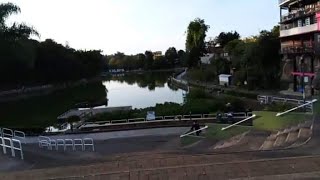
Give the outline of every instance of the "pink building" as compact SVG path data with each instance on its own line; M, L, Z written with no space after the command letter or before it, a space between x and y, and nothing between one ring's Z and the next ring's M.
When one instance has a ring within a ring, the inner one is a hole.
M315 72L318 70L320 53L320 0L279 0L281 22L280 20L280 30L281 52L283 55L283 70L282 79L290 82L293 91L301 91L302 89L306 89L306 93L313 94L312 82L315 76Z

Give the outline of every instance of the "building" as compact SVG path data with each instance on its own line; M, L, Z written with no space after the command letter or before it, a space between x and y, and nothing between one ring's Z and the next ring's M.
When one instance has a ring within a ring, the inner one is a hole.
M280 30L281 52L283 56L283 65L282 80L286 81L290 83L290 90L297 92L304 92L309 95L314 93L313 89L312 82L318 69L320 53L320 0L279 0L280 12Z
M158 58L160 58L164 55L162 55L162 51L157 51L153 52L153 54L154 60Z
M224 47L221 47L220 44L214 42L214 41L210 41L206 43L206 51L207 53L202 56L201 59L201 63L204 64L210 64L211 59L214 60L221 58L228 60L230 60L230 58L227 52L225 52Z

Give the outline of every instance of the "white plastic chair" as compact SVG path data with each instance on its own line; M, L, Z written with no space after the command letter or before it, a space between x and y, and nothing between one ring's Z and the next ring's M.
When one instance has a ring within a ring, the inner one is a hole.
M74 139L74 143L73 150L75 151L77 146L80 146L82 151L84 151L84 149L83 140L81 139Z
M65 139L65 143L64 150L65 152L67 148L69 145L72 149L73 151L74 143L72 139Z
M64 150L65 145L65 141L62 139L57 139L56 142L57 147L56 150L60 149L59 148L59 146L62 146Z
M94 142L92 138L87 138L83 139L83 141L84 151L86 148L86 146L91 146L92 147L92 151L95 151L94 144Z
M39 146L40 148L47 147L49 150L50 148L50 138L45 136L39 136L38 139Z
M0 137L3 137L2 128L0 128Z

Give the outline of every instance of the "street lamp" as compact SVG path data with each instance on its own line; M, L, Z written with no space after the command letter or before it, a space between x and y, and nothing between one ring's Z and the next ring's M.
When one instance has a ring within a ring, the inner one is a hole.
M300 71L302 74L301 79L301 83L303 94L303 101L305 105L306 100L305 87L305 83L304 79L305 71L304 64L305 66L304 61L304 55L302 55L300 59Z

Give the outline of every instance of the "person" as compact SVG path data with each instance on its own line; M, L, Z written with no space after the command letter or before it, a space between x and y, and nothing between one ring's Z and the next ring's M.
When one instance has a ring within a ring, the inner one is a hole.
M201 129L200 128L200 126L198 122L197 121L193 121L193 124L190 131L193 132L191 131L197 131L195 135L199 136L201 132L202 131L198 131L197 130Z

